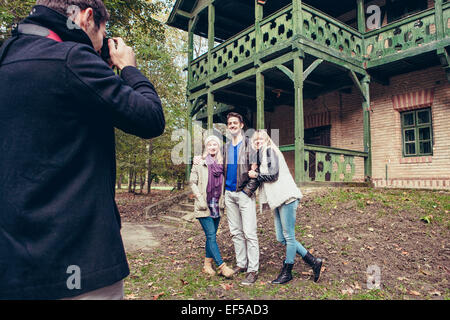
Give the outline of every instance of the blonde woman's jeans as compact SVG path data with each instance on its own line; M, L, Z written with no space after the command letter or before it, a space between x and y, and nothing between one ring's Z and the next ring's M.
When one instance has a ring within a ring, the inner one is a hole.
M289 264L293 264L297 253L303 257L306 255L307 251L295 238L295 234L296 212L299 202L298 200L281 206L275 209L274 216L274 221L277 241L281 243L286 246L286 256L285 263Z

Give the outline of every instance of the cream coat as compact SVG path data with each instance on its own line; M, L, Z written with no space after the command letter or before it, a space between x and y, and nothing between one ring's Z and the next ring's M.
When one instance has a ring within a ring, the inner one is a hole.
M195 196L195 201L194 208L195 218L202 218L210 216L210 212L207 206L207 192L206 192L208 184L208 168L206 164L205 160L201 160L200 164L193 166L191 171L190 180L190 185ZM220 215L224 214L224 187L225 181L223 181L222 193L219 201Z
M273 149L278 157L279 173L278 179L273 182L262 182L260 189L260 203L268 203L270 208L273 210L284 204L285 202L294 198L300 200L303 196L300 190L297 186L292 176L282 153L277 150ZM267 153L265 149L262 153L262 159L260 169L261 174L267 173L269 172L267 164Z

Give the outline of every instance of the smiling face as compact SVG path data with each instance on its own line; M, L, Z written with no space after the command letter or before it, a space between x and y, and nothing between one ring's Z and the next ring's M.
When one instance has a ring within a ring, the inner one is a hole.
M265 146L267 146L268 142L268 135L262 132L257 132L253 135L255 136L252 139L253 143L253 147L258 150Z
M208 154L214 157L218 154L219 150L219 144L215 141L209 141L206 146L206 147Z
M240 119L236 117L229 117L227 124L228 129L231 135L234 136L238 136L241 132L242 128L243 130L244 125L241 121L240 123Z

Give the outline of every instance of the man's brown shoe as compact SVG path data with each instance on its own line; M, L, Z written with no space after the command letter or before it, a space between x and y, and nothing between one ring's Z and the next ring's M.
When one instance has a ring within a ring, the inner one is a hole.
M233 270L234 274L243 273L247 271L247 268L242 268L238 266L234 267Z
M258 277L258 273L256 272L248 272L246 278L240 283L243 285L250 285L256 282L256 281Z

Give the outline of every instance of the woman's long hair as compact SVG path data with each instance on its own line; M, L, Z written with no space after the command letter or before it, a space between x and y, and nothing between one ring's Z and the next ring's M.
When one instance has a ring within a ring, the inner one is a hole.
M222 143L220 143L220 139L219 137L219 142L218 151L215 157L217 164L223 164L223 156L222 151L223 153L222 147ZM205 159L208 155L210 153L208 153L206 140L205 138L204 148L204 152L202 158ZM210 140L213 141L218 142L215 140ZM208 142L209 144L209 141Z
M271 149L273 153L277 155L278 159L284 158L284 156L277 146L273 141L268 134L266 130L262 129L258 129L253 135L250 141L250 143L253 149L257 151L260 156L260 160L261 162L264 157L263 156L265 153L270 158L272 153L267 154L266 150L269 148ZM262 137L265 141L264 145L258 150L255 143L256 138L260 137L261 135ZM271 172L270 171L276 169L274 168L269 168L269 173ZM270 159L266 159L269 161L270 163Z
M265 141L265 145L260 149L261 151L266 150L269 146L278 156L282 155L282 154L278 147L273 141L270 137L265 129L260 129L256 131L255 132L251 138L250 142L253 149L257 150L255 142L256 138L262 136Z

